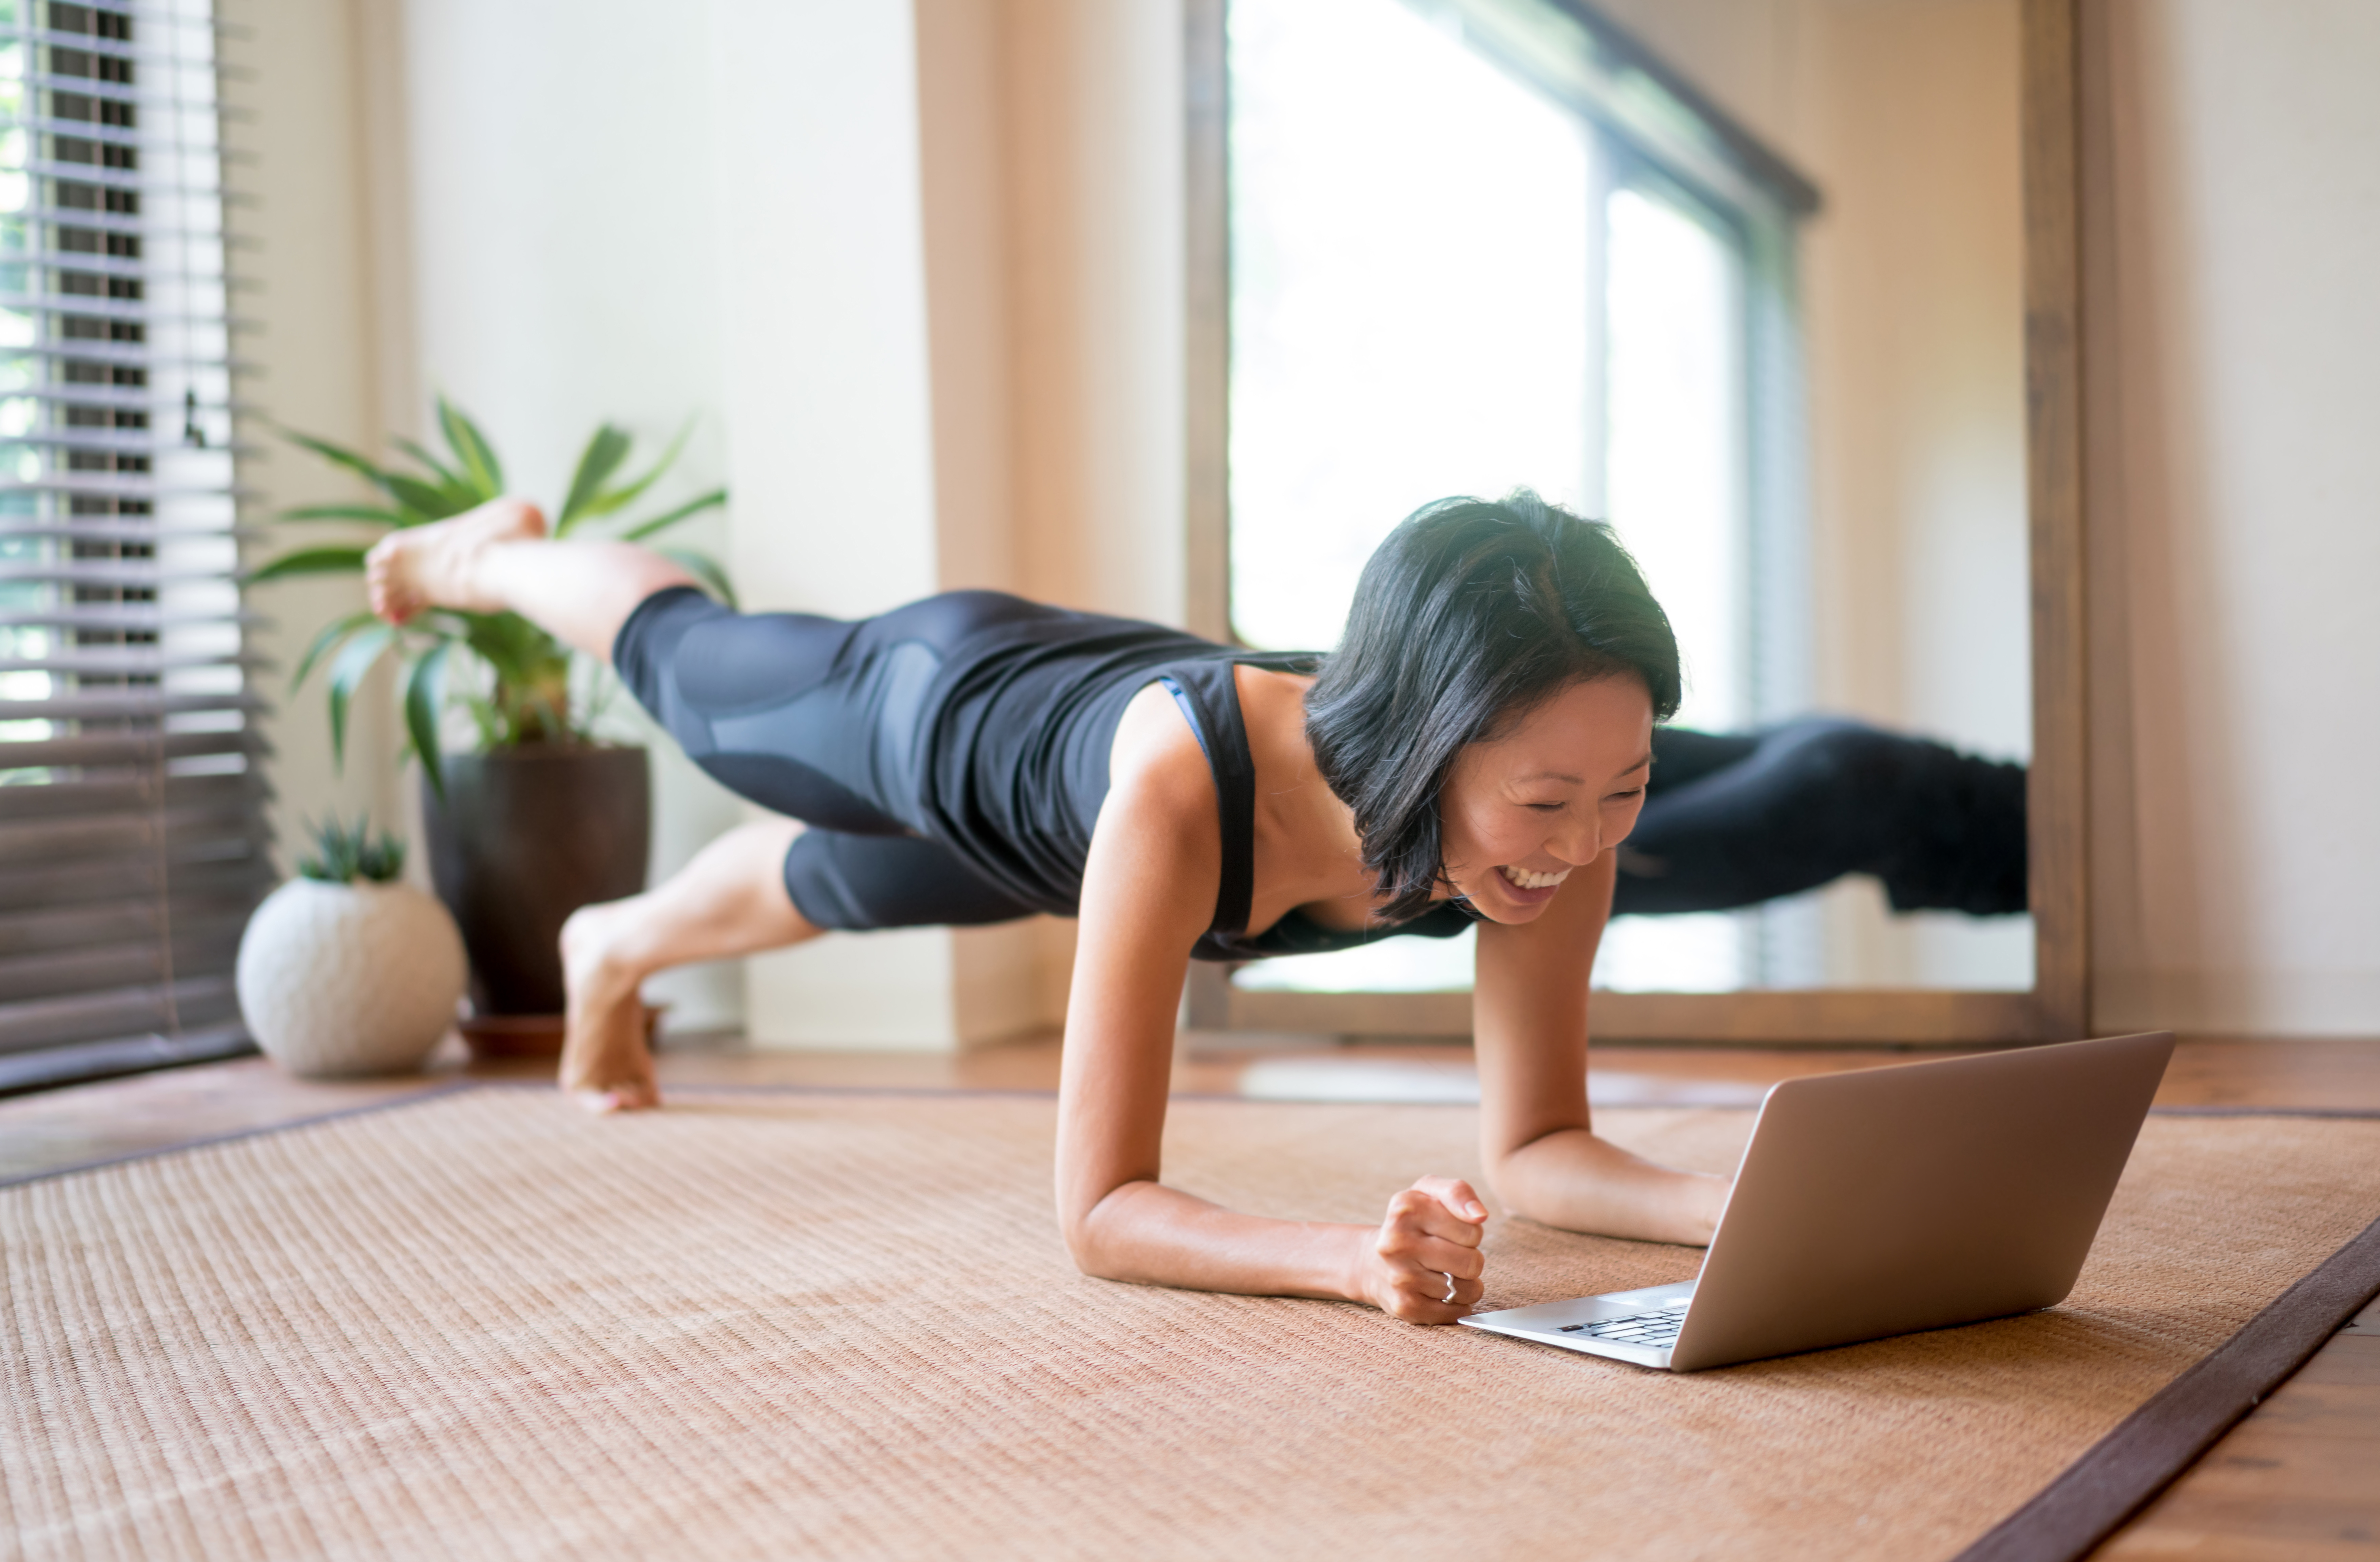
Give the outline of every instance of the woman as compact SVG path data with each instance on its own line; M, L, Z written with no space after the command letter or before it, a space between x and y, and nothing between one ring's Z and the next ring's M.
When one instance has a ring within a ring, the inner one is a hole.
M604 1109L658 1104L636 995L655 970L794 944L830 929L991 922L1047 911L1081 918L1060 1087L1057 1196L1065 1241L1086 1273L1138 1283L1362 1301L1412 1322L1451 1323L1481 1297L1483 1205L1464 1181L1431 1176L1393 1195L1377 1229L1244 1217L1160 1183L1160 1147L1184 958L1234 959L1343 947L1396 930L1444 936L1478 924L1475 1013L1485 1165L1511 1212L1572 1229L1682 1243L1707 1242L1727 1193L1726 1180L1657 1167L1595 1136L1585 1097L1587 976L1613 895L1615 855L1645 796L1654 725L1676 708L1681 673L1668 621L1612 534L1522 492L1504 502L1442 501L1404 521L1366 564L1341 649L1323 659L1234 651L1158 626L1047 608L993 592L950 592L855 624L801 614L737 615L710 599L671 562L625 543L548 540L538 511L515 500L383 539L368 563L373 610L397 623L431 607L521 612L584 652L609 659L629 688L712 776L785 817L731 831L658 890L577 914L563 935L570 1013L562 1082Z

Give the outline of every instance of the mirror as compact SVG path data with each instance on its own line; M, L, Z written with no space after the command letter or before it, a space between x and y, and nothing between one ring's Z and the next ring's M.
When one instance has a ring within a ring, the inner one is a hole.
M1965 834L1935 849L1973 870L1956 885L1889 866L1728 910L1673 908L1694 898L1653 853L1623 854L1621 903L1593 976L1609 993L1800 993L1891 988L2031 999L2039 930L2025 911L2024 773L2035 739L2027 421L2027 18L2018 0L1228 0L1204 62L1223 91L1193 93L1193 269L1205 212L1224 306L1191 321L1221 340L1220 611L1231 634L1261 648L1329 648L1371 547L1420 503L1523 487L1618 528L1678 629L1689 691L1674 726L1730 742L1663 748L1669 791L1778 750L1823 714L1937 745L1907 781L1913 830ZM1460 993L1469 987L1469 941L1398 938L1342 954L1260 963L1232 974L1237 1024L1266 1010L1263 996ZM1220 102L1206 132L1221 176L1201 179L1199 104ZM2026 1027L2013 1001L1985 1027Z

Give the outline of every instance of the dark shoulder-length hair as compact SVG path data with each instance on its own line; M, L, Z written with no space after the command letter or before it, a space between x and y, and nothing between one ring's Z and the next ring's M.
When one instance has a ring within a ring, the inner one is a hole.
M1628 674L1643 681L1658 721L1673 716L1681 698L1680 660L1670 622L1609 526L1587 522L1523 489L1498 503L1459 497L1432 503L1405 519L1375 551L1362 574L1341 647L1325 660L1306 701L1306 733L1326 784L1352 808L1366 866L1376 877L1382 917L1401 921L1422 914L1445 875L1439 797L1456 757L1465 745L1490 738L1573 682Z

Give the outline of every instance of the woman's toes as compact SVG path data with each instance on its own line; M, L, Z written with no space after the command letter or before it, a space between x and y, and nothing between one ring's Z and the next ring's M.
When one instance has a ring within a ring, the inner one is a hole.
M411 578L413 562L403 539L389 536L377 543L366 556L365 568L368 604L372 612L389 623L401 624L417 614L424 604Z
M546 535L546 520L534 504L506 497L454 516L382 537L366 555L367 593L374 614L398 624L436 605L469 611L496 611L505 605L479 580L480 556L495 543L540 539Z
M582 1089L572 1092L574 1098L588 1110L601 1116L616 1112L656 1108L662 1104L658 1090L650 1084L633 1083L600 1089Z

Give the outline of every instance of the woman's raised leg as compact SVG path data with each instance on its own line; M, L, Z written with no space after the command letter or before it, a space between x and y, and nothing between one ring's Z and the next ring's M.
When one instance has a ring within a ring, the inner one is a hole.
M822 931L794 908L783 882L783 859L803 825L789 819L770 819L741 826L708 844L680 873L644 895L583 907L570 917L562 933L567 1009L567 1035L559 1082L594 1110L633 1109L660 1104L652 1061L646 1041L640 990L644 979L668 967L747 954L805 941Z
M543 514L532 503L507 496L438 523L388 534L367 557L367 586L371 611L393 623L402 623L431 608L518 612L579 651L608 662L618 631L639 602L666 587L698 584L686 570L661 555L628 542L549 539Z
M646 977L672 966L741 955L802 941L821 931L795 910L783 881L784 855L803 826L789 818L747 824L715 840L669 881L642 895L581 908L569 918L562 934L567 1033L559 1082L595 1110L654 1107L660 1100L645 1034L640 987ZM616 541L551 539L541 512L526 502L506 497L432 525L391 533L370 552L366 581L372 611L396 624L433 608L518 612L580 651L608 662L620 629L640 602L668 587L696 584L686 571L650 551Z

